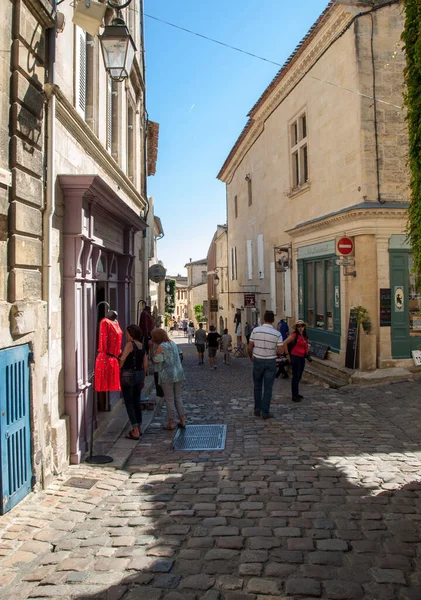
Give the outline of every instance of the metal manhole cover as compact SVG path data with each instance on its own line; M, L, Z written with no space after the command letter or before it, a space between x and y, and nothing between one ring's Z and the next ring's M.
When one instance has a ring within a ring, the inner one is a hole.
M227 425L187 425L185 429L179 429L174 437L172 447L175 450L223 450L225 447Z
M72 477L65 482L64 485L84 489L89 489L93 487L98 480L99 479L95 479L83 478Z

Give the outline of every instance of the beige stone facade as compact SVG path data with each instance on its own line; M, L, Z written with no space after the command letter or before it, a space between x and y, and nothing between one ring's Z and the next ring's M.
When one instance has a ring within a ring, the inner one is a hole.
M392 364L391 326L380 326L380 288L391 288L389 253L392 236L405 231L407 205L409 198L407 162L408 143L402 99L404 58L400 39L403 27L402 9L399 3L376 2L374 7L356 1L351 3L332 2L252 109L248 123L220 171L219 178L227 184L228 250L230 294L237 297L228 306L231 322L236 308L245 309L243 321L261 317L264 310L271 309L279 317L288 317L291 325L298 316L310 323L310 339L329 345L331 359L344 365L350 307L362 305L368 309L372 325L371 335L376 336L374 363L379 367ZM355 246L354 266L345 267L336 265L336 239L343 236L353 237ZM254 296L256 309L246 309L245 294Z
M79 462L89 447L90 411L94 397L92 392L98 293L118 310L122 327L135 320L138 301L149 296L147 269L149 255L142 234L148 213L145 164L146 141L145 92L141 22L139 18L141 3L135 0L123 13L138 48L130 78L125 84L112 83L105 71L97 37L92 38L72 23L73 3L65 2L58 5L66 20L63 32L56 34L54 5L48 0L5 0L2 4L0 71L0 228L0 353L28 344L31 352L30 383L31 399L30 430L31 462L36 481L44 485L70 462ZM73 367L65 356L78 356L73 379L69 375Z
M195 261L190 260L190 261L184 265L187 270L187 302L188 320L193 322L197 328L198 324L194 311L194 306L200 304L204 306L204 314L206 318L207 312L208 293L207 284L208 277L207 268L207 259L203 259Z

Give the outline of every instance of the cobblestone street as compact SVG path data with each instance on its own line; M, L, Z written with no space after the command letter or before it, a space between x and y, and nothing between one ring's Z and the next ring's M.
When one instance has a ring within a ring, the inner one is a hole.
M228 424L225 451L172 451L173 433L161 429L167 415L161 410L131 454L124 471L82 464L61 475L47 491L29 497L0 520L0 598L102 598L112 600L251 600L312 599L421 600L421 383L417 381L373 387L349 387L336 390L303 384L301 390L306 399L298 405L290 401L290 380L276 380L272 410L276 419L264 421L253 415L251 362L244 358L233 359L231 366L223 364L220 352L217 371L197 363L195 348L180 337L175 340L184 345L186 378L183 394L188 424ZM89 490L63 484L71 477L97 480Z

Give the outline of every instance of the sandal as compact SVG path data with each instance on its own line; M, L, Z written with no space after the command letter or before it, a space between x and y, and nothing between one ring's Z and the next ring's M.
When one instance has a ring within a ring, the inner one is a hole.
M133 431L129 431L129 432L126 436L127 439L136 440L136 441L140 439L140 436L135 436L133 433Z
M186 426L185 422L179 422L178 424L177 422L177 427L183 429L187 428L186 427Z
M163 428L165 430L171 431L176 429L176 426L174 425L172 426L168 424L167 425L163 425L162 429Z

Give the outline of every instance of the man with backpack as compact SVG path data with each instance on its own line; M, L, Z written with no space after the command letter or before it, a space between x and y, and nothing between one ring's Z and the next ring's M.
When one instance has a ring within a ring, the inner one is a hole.
M272 391L276 373L276 356L283 351L283 339L281 334L273 326L275 318L273 311L266 311L263 318L264 324L253 329L248 346L248 350L249 356L253 363L254 399L254 415L267 419L273 418L273 414L270 413L270 404L272 396Z

